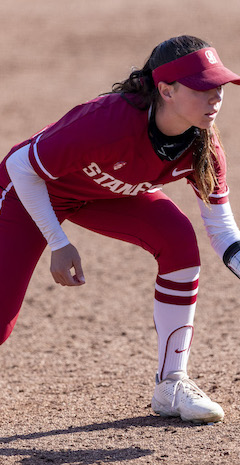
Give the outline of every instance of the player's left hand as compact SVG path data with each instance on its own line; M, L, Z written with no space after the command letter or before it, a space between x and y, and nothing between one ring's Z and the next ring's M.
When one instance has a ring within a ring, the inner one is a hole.
M50 270L52 274L54 281L64 286L79 286L85 283L85 279L83 273L80 256L76 248L71 244L69 244L64 247L52 252L51 261L51 265ZM73 276L70 270L73 268L75 272Z

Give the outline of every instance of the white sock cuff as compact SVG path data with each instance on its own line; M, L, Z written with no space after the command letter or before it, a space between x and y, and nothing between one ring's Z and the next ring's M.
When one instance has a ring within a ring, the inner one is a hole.
M200 270L200 266L194 266L196 267L191 267L179 270L165 274L157 275L159 276L166 280L168 280L176 282L191 282L196 280L199 278Z

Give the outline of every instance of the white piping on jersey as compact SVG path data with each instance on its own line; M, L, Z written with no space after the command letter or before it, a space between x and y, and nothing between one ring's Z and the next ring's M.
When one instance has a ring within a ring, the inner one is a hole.
M0 199L0 211L2 207L2 204L7 194L11 189L13 185L13 184L11 181L6 188L6 189L3 190L2 197Z
M54 180L58 179L58 177L55 177L50 174L45 168L41 162L37 151L37 145L41 136L42 136L42 132L36 139L36 141L33 146L33 147L35 158L40 168L43 172L45 174L51 179Z
M209 197L216 198L221 198L226 197L228 196L230 191L228 187L227 190L225 193L219 194L210 194ZM199 193L200 196L200 191L195 187L193 183L190 182L192 187L196 190L195 191Z
M229 195L229 187L226 192L222 194L210 194L209 197L220 198L225 197Z

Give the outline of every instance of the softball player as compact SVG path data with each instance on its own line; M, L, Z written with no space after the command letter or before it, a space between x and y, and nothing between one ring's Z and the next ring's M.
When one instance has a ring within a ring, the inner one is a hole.
M0 322L0 343L4 342L12 331L32 273L47 243L51 249L51 272L56 283L69 286L79 286L85 282L79 254L62 230L61 224L65 219L96 232L138 245L151 253L158 263L154 305L154 317L158 338L159 364L152 404L153 411L164 416L179 416L183 419L202 423L222 420L224 413L220 405L210 400L187 375L187 365L193 334L193 323L197 297L200 262L196 237L191 223L183 213L161 190L161 186L185 177L197 196L202 217L213 247L228 268L240 278L240 232L235 223L229 203L224 152L214 123L221 106L223 95L223 85L230 82L240 85L240 77L224 67L215 50L202 40L188 35L167 40L156 47L142 69L131 73L128 79L113 86L112 92L76 107L59 120L28 140L13 148L0 165L0 285L1 289ZM19 264L13 268L12 262Z

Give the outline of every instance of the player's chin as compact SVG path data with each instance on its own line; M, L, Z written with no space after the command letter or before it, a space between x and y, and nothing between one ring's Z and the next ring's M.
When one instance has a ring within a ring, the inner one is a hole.
M197 127L200 129L206 129L204 130L211 129L215 122L215 118L213 119L201 122Z

